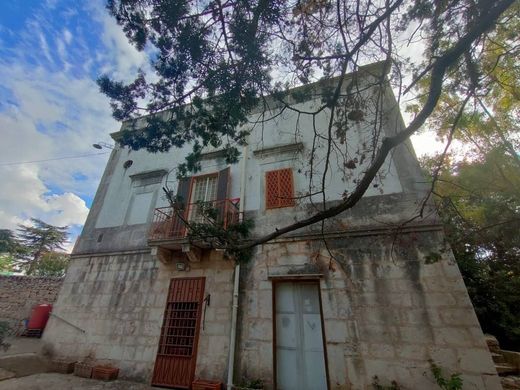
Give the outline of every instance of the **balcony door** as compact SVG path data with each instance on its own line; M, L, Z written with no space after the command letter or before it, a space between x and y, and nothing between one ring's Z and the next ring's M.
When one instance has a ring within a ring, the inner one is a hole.
M217 199L218 179L218 174L214 174L212 175L207 175L193 178L192 183L191 202L193 205L189 213L189 221L201 223L205 222L201 207L214 207L214 204Z

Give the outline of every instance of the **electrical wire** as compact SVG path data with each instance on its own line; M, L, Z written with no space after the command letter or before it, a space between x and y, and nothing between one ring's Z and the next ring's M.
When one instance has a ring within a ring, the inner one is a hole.
M102 153L97 153L81 155L73 156L67 156L48 159L39 160L27 161L16 162L0 163L0 167L3 166L9 166L27 164L39 163L43 162L52 161L81 158L94 156L103 155L109 154L111 152L100 152Z

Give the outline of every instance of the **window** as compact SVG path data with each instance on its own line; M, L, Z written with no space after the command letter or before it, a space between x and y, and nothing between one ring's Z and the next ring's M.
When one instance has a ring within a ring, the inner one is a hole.
M266 209L289 207L294 206L294 190L292 169L288 168L289 169L283 169L266 172Z
M210 175L193 178L191 202L193 205L190 211L189 220L200 223L204 222L204 217L200 208L201 206L197 203L207 203L217 201L218 176L216 175Z
M193 189L191 203L201 202L207 202L212 201L217 199L217 185L218 179L216 174L213 175L198 177L193 178Z

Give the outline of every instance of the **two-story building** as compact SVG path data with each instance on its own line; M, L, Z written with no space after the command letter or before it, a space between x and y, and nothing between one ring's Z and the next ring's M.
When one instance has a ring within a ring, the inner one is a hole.
M299 111L285 109L275 100L250 116L255 125L237 165L227 165L218 148L202 154L200 173L177 182L174 168L184 159L190 147L154 154L117 145L111 155L85 225L74 251L54 312L43 338L48 350L56 356L89 359L119 366L122 376L165 387L190 388L194 379L217 380L235 386L247 380L263 380L266 389L371 389L376 376L383 386L395 381L404 389L437 389L430 371L430 359L448 372L461 372L465 388L500 389L500 384L465 286L430 201L423 205L429 187L421 173L410 142L396 148L363 198L355 207L321 223L291 232L254 248L251 259L237 266L232 259L202 240L189 238L189 221L219 223L224 228L243 219L254 219L253 237L258 237L315 213L320 208L337 204L350 192L371 158L363 154L377 147L383 137L396 133L404 127L399 108L386 81L382 84L382 65L374 64L346 77L345 87L353 81L366 97L363 116L357 115L345 131L334 134L333 158L325 171L325 164L328 114L326 109L314 116L302 114L322 104L322 82L304 87L313 90L310 98L294 105ZM183 205L176 211L163 194L166 186L175 190ZM371 103L377 101L381 121L374 137ZM209 221L198 207L207 203L219 212ZM313 194L316 188L325 192Z

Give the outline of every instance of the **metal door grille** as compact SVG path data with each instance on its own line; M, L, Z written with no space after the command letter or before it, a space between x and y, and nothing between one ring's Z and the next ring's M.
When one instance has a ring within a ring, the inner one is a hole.
M176 278L171 280L159 342L159 346L153 373L152 385L189 389L194 378L197 354L197 345L200 325L201 311L204 289L205 278Z
M165 323L163 334L159 348L159 354L171 356L192 356L196 328L198 308L199 306L198 302L171 302L167 304Z

